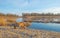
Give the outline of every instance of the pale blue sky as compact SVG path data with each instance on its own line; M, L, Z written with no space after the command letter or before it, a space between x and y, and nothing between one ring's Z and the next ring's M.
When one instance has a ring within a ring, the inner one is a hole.
M49 13L52 9L52 12L56 12L60 12L60 0L0 0L0 12L7 13L9 13L21 15L22 12L42 12L46 11L47 12L48 11ZM56 10L57 10L58 11L56 11Z

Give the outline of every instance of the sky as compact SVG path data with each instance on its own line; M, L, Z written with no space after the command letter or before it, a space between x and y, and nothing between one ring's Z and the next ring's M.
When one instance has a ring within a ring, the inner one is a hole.
M42 12L49 13L47 12L56 13L60 13L60 0L0 0L0 13L9 14L11 13L12 14L22 15L22 13L35 13L33 12L40 13L44 13Z

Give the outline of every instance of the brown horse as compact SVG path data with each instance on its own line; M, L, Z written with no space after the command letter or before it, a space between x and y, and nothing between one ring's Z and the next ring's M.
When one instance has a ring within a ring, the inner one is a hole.
M25 29L27 27L31 25L31 22L19 22L18 24L21 28Z

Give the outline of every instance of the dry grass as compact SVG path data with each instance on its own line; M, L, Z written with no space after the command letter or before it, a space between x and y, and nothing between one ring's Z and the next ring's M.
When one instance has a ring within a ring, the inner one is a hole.
M57 32L52 32L41 30L34 30L28 29L24 29L16 28L18 29L13 29L13 27L5 26L0 26L0 38L45 38L43 37L48 38L55 38L53 37L58 38L60 38L60 31L59 33Z

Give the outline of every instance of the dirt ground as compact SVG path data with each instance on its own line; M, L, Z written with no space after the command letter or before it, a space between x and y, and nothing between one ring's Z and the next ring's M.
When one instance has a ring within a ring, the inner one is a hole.
M27 29L29 28L25 29L20 29L18 26L17 29L13 29L13 27L5 26L0 26L0 38L60 38L60 32L47 31L41 30Z

